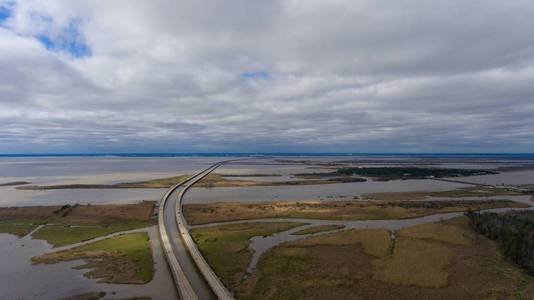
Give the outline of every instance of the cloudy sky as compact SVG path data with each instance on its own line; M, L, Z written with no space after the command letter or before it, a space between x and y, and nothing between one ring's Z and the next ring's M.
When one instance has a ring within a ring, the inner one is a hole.
M75 152L295 152L534 152L534 1L470 0L399 0L395 1L315 0L260 1L242 0L178 1L174 0L120 1L68 0L24 1L0 0L0 153Z

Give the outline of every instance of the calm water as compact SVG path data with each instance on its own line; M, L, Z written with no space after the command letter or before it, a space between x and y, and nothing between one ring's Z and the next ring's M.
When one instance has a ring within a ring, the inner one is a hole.
M192 173L205 167L216 161L227 159L214 157L31 157L18 158L0 157L0 183L5 182L25 180L38 184L69 184L82 183L101 184L145 180ZM306 186L251 187L239 188L194 188L187 195L185 201L198 203L222 201L258 201L350 198L372 192L425 190L432 191L446 190L466 186L461 184L422 180L405 180L401 181L352 183ZM390 163L400 165L401 160L406 164L447 167L465 167L492 168L515 165L528 165L533 161L508 159L501 157L495 160L477 158L475 162L462 158L451 158L383 157L365 157L359 162L352 157L285 157L281 158L244 160L221 167L216 171L223 174L242 175L281 175L266 177L232 177L236 179L263 181L269 180L279 181L296 179L291 174L331 171L330 162L343 163L353 165L382 165ZM117 203L133 203L143 200L158 200L164 191L163 189L90 189L35 191L19 190L14 187L0 187L0 206L60 205L78 203L82 204ZM534 170L533 171L511 172L495 175L473 176L465 179L474 182L496 184L534 184ZM298 164L304 160L307 164Z
M72 189L60 190L38 191L27 191L14 189L13 187L0 187L0 206L6 207L9 206L23 206L46 205L59 205L79 203L80 204L103 204L112 203L116 204L135 203L144 200L159 200L165 189Z
M288 186L264 187L219 188L194 188L187 193L185 197L185 203L191 203L226 202L252 202L282 200L299 200L320 199L324 200L344 198L350 198L367 193L377 192L408 191L424 190L425 191L439 191L448 190L461 187L465 187L468 185L446 182L427 180L398 180L396 181L379 182L371 181L364 182L318 185Z
M473 176L465 179L471 182L496 185L501 184L515 185L530 184L534 184L534 169L529 171L505 172L495 175Z
M75 184L79 183L94 184L105 184L161 178L183 174L189 174L204 168L221 159L210 157L37 157L26 157L20 158L0 157L0 183L16 181L26 181L38 184ZM0 206L60 205L78 203L82 204L117 203L133 203L143 200L158 200L164 190L160 189L87 189L35 191L25 190L19 190L12 186L0 187Z
M125 173L154 172L187 172L196 170L217 161L221 161L221 158L211 157L0 157L0 177L19 178L49 177L58 176L104 175L102 174Z
M30 257L51 251L51 246L42 240L34 240L27 236L21 239L9 234L0 234L0 264L1 268L0 281L0 299L45 299L55 300L65 297L82 293L103 291L108 292L108 297L112 297L111 293L115 291L117 297L150 296L154 299L166 300L176 298L174 286L160 248L156 230L153 226L150 233L156 272L152 281L143 285L111 284L101 284L82 275L89 270L76 270L71 268L84 264L82 260L52 264L31 265Z

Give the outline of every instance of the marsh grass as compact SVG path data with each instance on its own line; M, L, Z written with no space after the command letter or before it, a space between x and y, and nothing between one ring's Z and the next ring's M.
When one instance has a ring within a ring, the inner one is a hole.
M7 233L15 235L19 237L23 237L30 233L33 230L38 226L38 224L28 223L5 223L1 222L0 225L0 233Z
M252 257L252 251L248 248L251 238L255 236L267 236L279 232L285 231L304 224L300 223L286 222L288 223L247 223L226 225L203 228L193 229L191 231L192 236L204 256L215 272L227 286L234 287L240 282Z
M146 227L152 224L150 221L131 220L118 220L107 224L87 225L47 225L31 235L35 239L45 240L54 247L72 244L92 239L97 237L104 236L117 232Z
M398 230L394 244L389 237L389 232L384 230L346 230L282 244L265 253L258 265L256 272L245 280L235 291L239 299L421 299L534 299L534 279L502 256L494 242L471 231L464 216L442 222L415 226Z
M149 238L147 233L133 233L126 234L70 249L41 255L32 258L33 264L46 263L55 263L63 261L68 261L80 259L86 259L88 263L79 267L83 269L92 269L84 275L93 278L99 278L101 281L111 283L145 283L150 281L153 277L154 271L152 252L149 242Z
M454 200L448 201L444 200L434 201L323 201L312 200L308 201L283 201L252 203L233 202L197 204L184 204L184 214L189 223L194 225L218 222L267 218L305 218L329 220L362 220L385 219L401 219L412 218L441 213L494 208L511 207L529 207L526 204L507 200L467 201Z

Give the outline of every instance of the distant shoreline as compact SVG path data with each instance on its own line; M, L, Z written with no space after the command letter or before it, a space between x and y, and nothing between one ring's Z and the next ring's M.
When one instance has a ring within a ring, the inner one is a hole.
M493 157L504 158L534 158L534 153L407 153L409 152L401 153L331 153L325 152L311 153L301 152L287 153L283 152L275 153L254 153L250 152L236 153L229 152L225 153L200 153L193 152L189 153L42 153L28 154L22 153L0 154L0 158L19 157L241 157L245 156L254 157L329 157L333 156L356 157L416 157L480 157L489 158Z

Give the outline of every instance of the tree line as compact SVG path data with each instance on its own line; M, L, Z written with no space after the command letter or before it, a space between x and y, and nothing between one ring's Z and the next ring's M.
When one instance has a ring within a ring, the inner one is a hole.
M500 214L496 213L484 213L469 211L465 214L469 217L471 227L477 232L497 242L503 254L517 264L528 271L529 275L534 275L534 211L514 211Z

